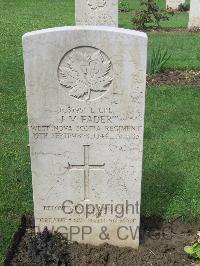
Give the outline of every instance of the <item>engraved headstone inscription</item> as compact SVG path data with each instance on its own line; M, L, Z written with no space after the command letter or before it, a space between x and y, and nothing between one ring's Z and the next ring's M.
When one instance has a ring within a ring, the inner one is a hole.
M168 8L172 8L173 10L177 10L180 4L186 3L185 2L185 0L166 0L166 7Z
M94 26L75 26L49 29L28 33L23 36L23 43L28 114L34 201L34 213L36 230L42 230L46 227L53 232L57 231L66 235L69 240L97 245L105 242L116 245L137 248L139 244L140 207L143 143L144 114L147 44L146 34L140 32L110 27Z
M189 23L188 25L189 29L200 28L200 1L198 0L191 0L190 3L190 8L189 19Z
M117 27L118 25L118 0L75 0L75 15L76 25L100 25Z

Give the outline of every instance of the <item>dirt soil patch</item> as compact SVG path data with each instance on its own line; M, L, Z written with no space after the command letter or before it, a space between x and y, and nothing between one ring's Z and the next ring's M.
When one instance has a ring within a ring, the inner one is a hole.
M96 266L101 266L105 265L110 266L122 266L135 265L140 266L151 265L159 266L164 265L168 266L173 265L192 265L195 261L186 254L183 249L185 245L190 244L194 238L193 231L198 229L199 222L188 223L181 218L171 221L164 221L158 217L142 218L141 225L141 232L140 237L141 243L138 251L130 248L121 248L105 244L98 246L87 245L85 244L71 243L64 238L61 234L57 233L53 235L46 229L43 233L34 235L33 216L23 216L21 226L14 236L9 249L5 263L5 265L15 266L36 265L42 266L49 265L60 265L85 266L89 265Z
M149 29L145 30L145 32L150 33L188 33L192 31L190 31L186 28L147 28ZM199 31L194 31L197 32Z
M147 76L147 84L150 85L200 85L200 69L195 69L197 70L166 70L162 73L161 73L150 75Z
M145 30L145 32L150 33L198 33L200 32L200 28L186 29L188 28L147 28L149 29Z

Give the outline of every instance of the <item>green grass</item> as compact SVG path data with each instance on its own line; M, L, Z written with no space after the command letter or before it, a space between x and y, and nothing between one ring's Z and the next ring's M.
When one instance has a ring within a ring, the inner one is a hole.
M166 68L179 69L183 69L200 68L200 55L199 51L200 45L199 47L200 39L200 34L192 33L185 33L179 34L181 33L175 34L173 33L152 34L153 33L149 34L149 51L151 51L154 47L159 46L164 48L168 50L168 51L171 55L170 59L165 66Z
M5 252L11 236L17 227L21 214L32 210L32 196L29 151L27 147L28 141L25 94L23 68L21 37L25 32L44 28L74 24L74 2L70 0L33 0L29 1L21 0L0 0L0 41L0 122L0 192L0 264L4 257ZM171 217L175 215L182 214L193 217L199 216L200 210L200 202L198 194L198 187L199 183L197 166L199 133L197 127L200 122L199 87L152 87L147 90L144 157L143 173L142 214L159 214L165 217ZM172 57L165 67L172 68L189 68L200 67L199 45L200 41L200 34L179 33L167 34L149 34L149 50L158 45L169 49L172 53ZM187 14L177 14L173 21L168 22L168 26L181 27L187 27ZM127 28L131 26L129 18L130 14L120 14L120 25ZM135 1L130 1L132 5Z
M161 26L164 28L185 28L187 27L188 19L188 13L182 13L178 12L171 16L170 17L169 21L167 21L161 22ZM134 16L134 14L130 13L119 13L119 25L120 27L134 29L134 27L131 21L131 20Z
M199 177L199 169L198 164L200 149L200 133L199 129L200 121L200 103L199 99L200 93L200 87L190 86L182 87L164 86L162 87L151 87L147 89L145 124L144 149L143 182L143 193L142 197L143 205L143 213L148 214L158 214L167 217L172 217L178 215L185 215L189 217L200 216Z
M135 10L141 9L140 0L127 0L129 4L130 8L130 9ZM165 1L161 0L156 0L156 2L160 8L164 9L165 7Z

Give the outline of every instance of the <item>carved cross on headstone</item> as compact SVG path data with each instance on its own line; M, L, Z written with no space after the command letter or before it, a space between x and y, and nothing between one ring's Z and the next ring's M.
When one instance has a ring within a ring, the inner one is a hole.
M89 152L90 146L88 145L84 145L84 163L79 165L75 165L68 163L68 167L67 168L69 171L74 170L84 170L84 200L89 199L89 180L90 170L104 170L105 163L103 164L93 164L95 165L90 164Z
M76 25L96 25L109 26L118 27L118 0L76 0L75 3L75 15Z

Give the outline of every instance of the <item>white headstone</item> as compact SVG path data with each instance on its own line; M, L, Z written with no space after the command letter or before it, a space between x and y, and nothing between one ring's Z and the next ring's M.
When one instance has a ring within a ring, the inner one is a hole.
M49 29L28 33L23 36L23 42L27 98L33 185L35 225L41 230L46 226L51 230L57 230L67 235L70 240L98 245L105 242L121 246L129 246L137 248L139 243L140 207L142 163L145 91L147 44L146 34L139 32L109 27L78 26Z
M190 8L189 19L189 23L188 27L191 29L194 28L200 28L200 0L190 0Z
M118 25L118 0L75 0L75 15L76 25L95 25L110 26L117 27Z
M172 8L174 10L178 9L178 6L181 4L185 3L185 0L166 0L166 7L168 8Z

